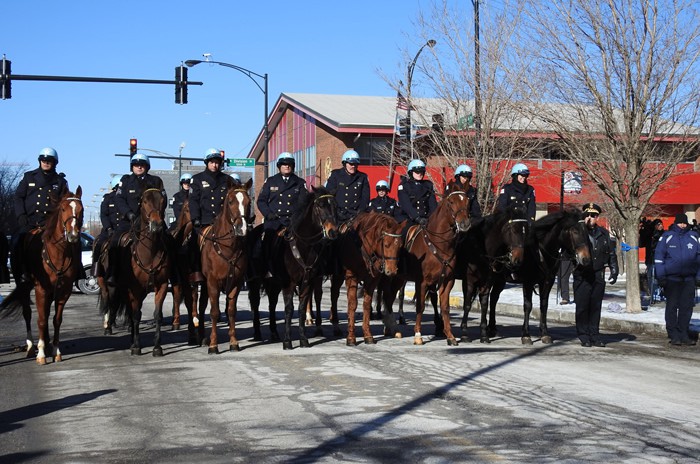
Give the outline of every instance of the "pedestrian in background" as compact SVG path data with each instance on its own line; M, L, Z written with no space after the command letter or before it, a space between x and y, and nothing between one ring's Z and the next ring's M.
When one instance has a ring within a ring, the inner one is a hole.
M677 346L684 345L694 345L695 341L690 339L689 328L693 310L696 283L700 278L700 238L696 232L689 229L687 215L678 213L675 218L674 224L663 234L658 242L655 253L655 263L656 277L659 283L663 287L666 300L665 319L667 332L671 345Z
M606 347L605 343L600 337L599 329L602 304L606 284L605 277L605 266L610 268L610 276L608 281L611 285L616 282L618 274L618 265L615 247L608 230L598 224L598 218L602 211L599 205L589 203L583 208L584 220L589 236L589 243L591 254L591 265L586 267L580 266L573 271L574 279L573 283L575 306L576 331L582 346L587 347L595 346L600 347Z

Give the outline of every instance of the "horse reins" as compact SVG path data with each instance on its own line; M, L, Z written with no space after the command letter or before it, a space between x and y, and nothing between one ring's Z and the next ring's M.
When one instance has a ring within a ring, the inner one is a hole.
M41 253L43 260L58 277L57 284L65 273L70 268L73 263L73 256L69 254L66 266L58 269L53 262L44 244L42 247ZM76 215L71 215L62 222L64 242L68 240L68 229L67 225L69 221L79 219ZM62 201L78 201L82 206L82 200L77 197L68 197L61 200ZM62 242L61 240L57 240L51 243L56 246L59 246Z

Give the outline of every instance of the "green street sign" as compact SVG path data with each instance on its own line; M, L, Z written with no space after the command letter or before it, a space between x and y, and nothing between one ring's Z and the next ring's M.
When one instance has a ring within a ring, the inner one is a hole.
M246 167L250 168L255 167L255 159L249 158L231 158L227 159L227 166L240 167Z

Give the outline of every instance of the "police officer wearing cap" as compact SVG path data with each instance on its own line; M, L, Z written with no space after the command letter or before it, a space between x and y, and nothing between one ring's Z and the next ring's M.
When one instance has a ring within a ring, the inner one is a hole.
M192 223L195 228L205 227L213 223L221 210L229 188L235 187L235 182L230 176L221 171L223 163L223 156L220 150L213 148L209 148L204 156L205 169L192 177L189 198L189 206ZM192 273L189 280L194 283L203 282L204 278L201 272L201 257L198 244L194 242L189 248L192 253Z
M588 203L583 209L584 222L588 231L590 252L592 262L590 266L576 268L573 273L574 278L573 283L575 310L576 330L582 346L589 347L593 346L606 347L605 343L600 337L599 329L602 304L606 284L605 277L605 266L610 267L610 276L608 281L611 285L616 282L618 274L618 265L615 244L611 238L608 230L601 226L597 222L602 210L599 206L593 203Z
M418 224L425 226L431 213L437 208L437 202L435 196L434 187L431 181L424 179L426 170L425 163L418 159L413 159L408 166L407 175L401 178L401 182L398 188L398 209L396 217L399 222L406 220L411 224Z
M470 184L473 174L472 168L469 165L463 164L458 166L454 175L456 184L460 186L465 192L470 202L469 211L469 218L476 219L483 217L477 195L477 189Z
M353 150L347 150L342 156L342 168L333 170L330 175L325 184L326 188L335 195L337 206L337 214L339 222L345 222L354 219L358 213L366 210L370 200L369 180L365 173L358 171L360 160L359 154Z
M388 195L389 191L389 186L388 182L384 180L380 180L376 184L375 188L377 192L377 196L370 200L367 211L374 211L394 217L396 205L396 200L392 198Z
M122 217L116 206L116 201L115 199L121 176L116 175L111 178L110 184L111 189L108 193L104 194L100 207L100 217L102 228L101 232L95 239L93 244L92 263L92 275L98 277L103 277L105 274L105 270L100 260L102 254L103 248L119 225Z
M264 218L264 231L268 231L274 232L289 225L291 216L295 208L308 193L305 181L294 173L295 163L294 157L289 152L282 152L277 159L278 173L268 178L263 185L259 194L256 204L258 209Z
M109 261L107 271L108 276L107 283L111 285L116 285L120 270L118 265L120 253L123 251L119 245L119 240L122 235L130 230L139 213L141 196L144 191L152 188L160 190L167 203L167 197L162 179L148 173L150 169L150 160L146 154L137 153L130 158L130 167L131 173L121 177L115 196L116 208L121 215L121 219L112 236L109 247Z
M530 174L529 170L525 164L521 163L516 163L511 170L511 182L503 186L497 200L497 209L503 211L507 210L514 207L519 207L525 210L527 219L531 222L535 221L536 211L535 189L529 185L527 180Z
M654 257L656 274L657 279L663 288L666 299L665 318L667 332L671 345L695 345L695 341L689 337L689 327L693 312L696 284L700 279L700 237L697 232L690 230L687 216L682 213L676 215L674 223L661 237L657 244Z
M184 206L185 201L187 201L189 197L190 191L190 183L193 176L189 173L183 173L180 177L179 182L180 186L180 190L173 195L172 204L173 211L175 219L171 225L171 228L173 228L177 222Z
M12 239L12 267L16 275L20 275L21 281L29 281L29 276L24 266L24 248L23 244L27 233L31 230L45 225L45 220L51 204L51 194L59 198L69 189L63 173L57 173L56 169L59 159L55 149L48 147L41 150L38 157L39 168L26 172L16 188L14 200L14 209L17 220L19 226Z

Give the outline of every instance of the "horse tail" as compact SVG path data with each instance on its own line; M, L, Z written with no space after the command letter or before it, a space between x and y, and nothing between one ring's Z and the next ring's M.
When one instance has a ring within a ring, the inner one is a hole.
M29 308L31 305L31 301L30 294L34 284L30 282L19 282L14 289L0 304L0 318L5 318L18 317L25 308Z

